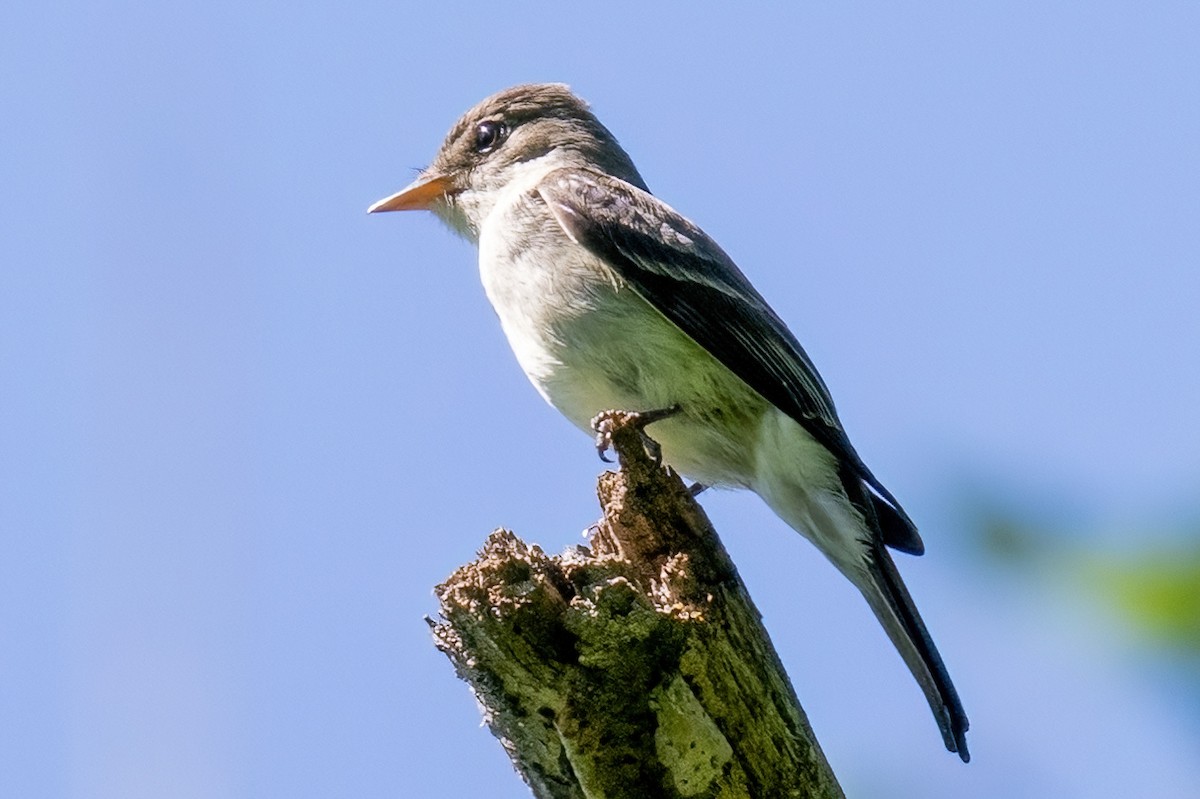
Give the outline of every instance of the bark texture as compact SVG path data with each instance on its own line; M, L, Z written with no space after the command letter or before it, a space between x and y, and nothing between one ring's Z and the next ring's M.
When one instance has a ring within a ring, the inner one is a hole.
M436 589L442 619L431 622L437 646L450 657L460 677L470 684L491 728L538 799L605 799L663 797L843 797L842 792L820 749L748 593L713 528L678 476L648 458L634 415L613 413L606 420L622 469L601 475L598 490L603 516L594 529L590 547L577 546L554 558L503 529L490 534L477 560L462 567Z

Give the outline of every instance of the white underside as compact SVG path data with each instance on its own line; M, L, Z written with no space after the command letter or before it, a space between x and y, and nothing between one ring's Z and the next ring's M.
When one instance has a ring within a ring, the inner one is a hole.
M867 535L862 521L846 499L837 480L835 458L792 419L775 408L618 279L602 261L566 236L535 191L548 166L511 181L479 229L480 278L519 363L541 395L581 429L590 432L589 421L605 409L648 410L680 405L680 414L655 424L648 432L662 447L664 460L681 472L707 485L745 487L757 492L778 515L813 542L852 580L861 585Z

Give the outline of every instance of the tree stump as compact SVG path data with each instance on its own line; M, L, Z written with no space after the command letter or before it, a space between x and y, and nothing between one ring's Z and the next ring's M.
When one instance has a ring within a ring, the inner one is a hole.
M604 517L595 525L589 547L577 546L554 558L503 529L490 534L477 560L458 568L437 590L441 620L430 620L436 644L475 693L487 722L538 799L587 799L715 797L843 797L745 587L706 516L676 473L657 464L646 452L635 415L615 412L606 415L621 470L602 474L597 487Z

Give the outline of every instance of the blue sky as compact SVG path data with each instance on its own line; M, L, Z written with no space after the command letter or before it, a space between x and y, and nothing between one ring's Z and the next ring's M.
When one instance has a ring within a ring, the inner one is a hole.
M615 3L584 10L545 4L210 4L194 6L26 3L1 11L0 243L0 782L25 797L527 795L421 621L436 609L430 591L499 524L554 551L574 543L597 514L592 485L600 466L588 441L540 401L519 371L479 286L473 251L425 215L366 216L366 205L406 184L463 109L513 82L567 81L624 143L653 190L716 237L788 322L821 369L857 448L921 524L929 555L899 563L959 686L973 723L969 767L944 752L920 693L854 591L751 495L707 494L703 500L744 574L833 766L856 795L1007 796L1192 795L1200 781L1200 732L1130 638L1065 587L1006 579L978 567L961 538L964 496L1012 498L1089 532L1088 546L1136 549L1123 530L1178 527L1197 514L1200 305L1200 13L1193 3L823 5L774 11Z

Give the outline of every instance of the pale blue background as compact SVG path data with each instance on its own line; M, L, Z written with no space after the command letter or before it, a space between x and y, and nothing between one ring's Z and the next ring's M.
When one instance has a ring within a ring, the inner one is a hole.
M1015 501L1080 530L1096 548L1127 547L1128 530L1173 529L1200 515L1200 357L1200 6L1185 3L942 3L893 8L830 2L771 12L687 4L566 4L220 3L9 3L0 14L0 789L3 797L527 796L421 621L436 608L429 590L501 523L555 551L572 543L597 514L591 483L600 466L588 442L540 401L518 370L478 284L472 250L425 215L366 216L366 205L406 184L463 109L513 82L561 79L585 96L632 154L652 188L720 240L790 324L821 368L859 450L921 523L929 555L900 562L973 718L970 767L945 752L918 690L854 591L750 495L703 497L749 583L830 759L853 796L1195 796L1200 785L1200 724L1175 684L1113 620L1053 578L1019 580L982 566L962 536L972 501Z

